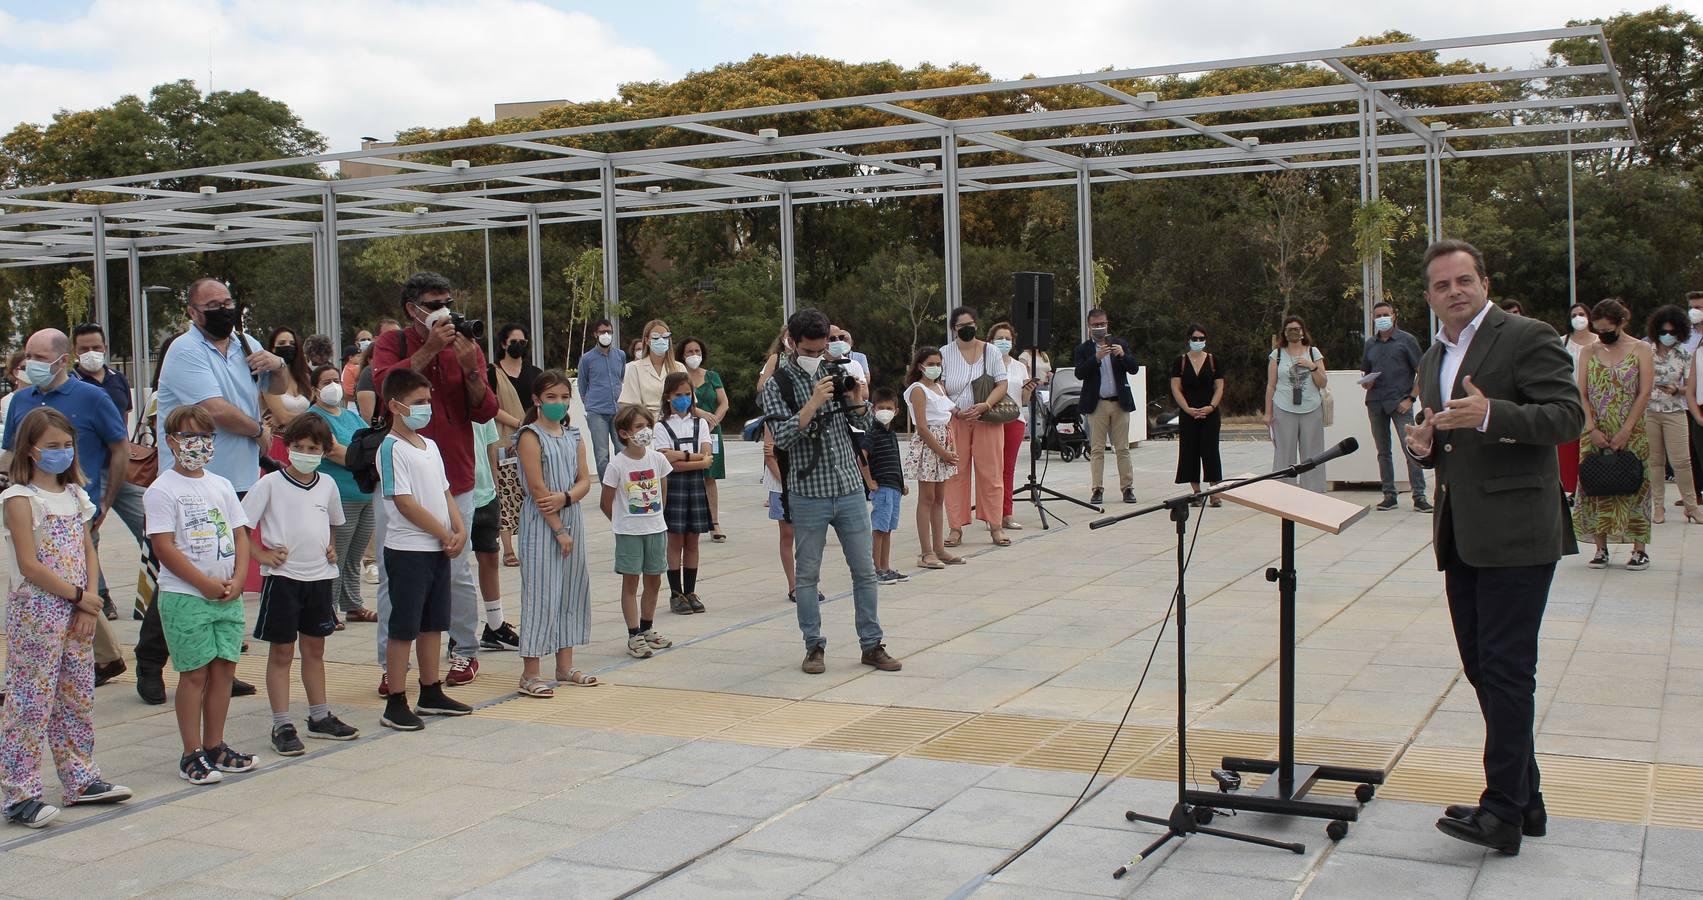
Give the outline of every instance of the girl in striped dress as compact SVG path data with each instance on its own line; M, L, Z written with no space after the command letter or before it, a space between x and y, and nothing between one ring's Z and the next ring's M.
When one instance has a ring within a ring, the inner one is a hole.
M713 463L713 438L703 419L693 414L694 395L688 374L681 372L668 375L664 383L659 422L653 436L653 448L661 452L673 468L668 478L664 514L668 535L668 576L671 590L670 609L677 614L701 613L706 610L696 593L700 535L711 532L713 527L705 479L706 471Z
M519 652L524 663L518 691L525 696L548 698L554 696L553 687L540 676L540 658L554 655L556 683L590 687L600 684L597 678L573 667L573 648L589 641L589 577L580 504L591 486L585 450L577 428L567 427L568 409L572 394L571 381L562 371L553 369L539 373L533 384L533 407L514 439L527 499L521 513L518 533L522 584Z

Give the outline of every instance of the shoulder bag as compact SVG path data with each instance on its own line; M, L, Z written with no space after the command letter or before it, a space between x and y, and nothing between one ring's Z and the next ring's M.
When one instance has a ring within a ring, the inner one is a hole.
M982 359L983 372L971 382L974 403L986 403L998 383L990 368L992 351L990 345L984 344ZM1010 393L1009 384L1005 397L980 417L980 421L1002 424L1014 421L1020 417L1020 409Z

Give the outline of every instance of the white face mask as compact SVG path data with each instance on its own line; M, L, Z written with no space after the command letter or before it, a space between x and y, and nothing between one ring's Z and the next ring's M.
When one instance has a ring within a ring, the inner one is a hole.
M608 332L602 332L597 335L597 339L600 346L607 347L611 345L612 341L612 333Z
M291 449L288 453L290 465L298 471L308 475L315 472L323 460L323 455L302 452Z
M942 373L942 367L938 365L926 366L922 369L922 374L931 381L938 381Z
M879 424L886 426L892 422L896 415L896 411L889 409L882 409L874 411L874 417Z
M686 366L690 369L697 370L701 364L703 357L700 355L688 355L684 361Z
M320 402L327 406L334 407L338 406L343 398L343 390L340 384L333 382L327 384L321 388L318 395Z
M1580 315L1576 315L1571 318L1570 322L1571 326L1574 331L1581 331L1585 330L1588 324L1587 317Z
M99 371L103 366L106 357L102 351L90 350L78 355L79 366L85 371L94 372Z
M1693 308L1687 311L1689 320L1693 325L1703 325L1703 309Z
M808 374L813 376L817 374L822 361L820 357L806 357L802 355L795 357L797 365Z
M642 447L648 447L652 444L654 437L654 429L647 427L639 430L632 435L629 442L630 444Z
M441 307L427 315L424 320L425 326L429 329L433 327L441 321L446 320L450 317L452 311L447 307Z

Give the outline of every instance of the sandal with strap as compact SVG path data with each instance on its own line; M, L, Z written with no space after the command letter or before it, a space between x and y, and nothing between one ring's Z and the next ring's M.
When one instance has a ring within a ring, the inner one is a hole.
M927 569L942 569L946 568L946 563L934 556L930 555L919 556L918 563L919 567Z
M595 676L573 668L565 677L558 672L557 679L558 683L579 687L594 687L602 685L599 679Z
M957 556L942 556L938 558L947 566L966 565L967 563L965 558Z
M509 552L504 554L503 563L503 567L519 567L520 561L517 555L513 552Z
M955 548L961 545L962 539L962 534L961 529L952 529L950 537L942 543L948 548Z
M720 531L718 524L712 522L711 542L720 544L727 542L727 535Z
M550 683L540 677L535 676L530 678L524 678L519 682L518 693L524 696L542 699L549 699L554 697L554 688Z

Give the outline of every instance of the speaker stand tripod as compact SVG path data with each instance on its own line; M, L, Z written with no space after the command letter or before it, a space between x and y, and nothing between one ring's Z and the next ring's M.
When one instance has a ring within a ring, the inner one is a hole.
M1028 420L1030 465L1026 484L1013 490L1012 496L1013 502L1026 501L1034 505L1044 530L1050 529L1049 515L1063 523L1063 518L1047 510L1044 503L1054 501L1065 501L1096 512L1105 512L1102 507L1047 487L1037 478L1039 457L1044 453L1038 415L1037 391L1031 392L1028 403ZM1039 359L1039 352L1034 335L1029 335L1030 378L1034 379L1033 370Z

